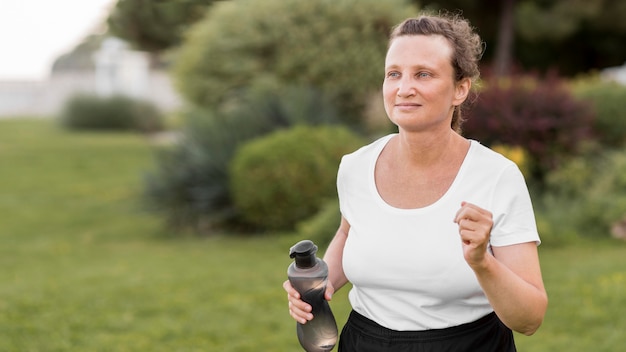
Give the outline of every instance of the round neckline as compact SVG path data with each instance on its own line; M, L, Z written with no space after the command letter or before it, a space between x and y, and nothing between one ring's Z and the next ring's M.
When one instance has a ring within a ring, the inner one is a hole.
M395 133L382 138L370 161L368 175L368 184L371 192L373 192L376 202L384 208L394 212L409 213L423 212L436 207L444 202L450 195L462 178L469 160L470 160L475 148L476 141L470 139L470 145L466 155L453 181L450 186L442 196L435 201L423 207L413 208L400 208L390 205L379 193L375 178L376 164L382 152L382 151L392 138L399 134Z

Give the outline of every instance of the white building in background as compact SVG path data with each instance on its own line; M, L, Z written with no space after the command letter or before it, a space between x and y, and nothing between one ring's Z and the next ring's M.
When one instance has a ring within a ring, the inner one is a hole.
M601 71L601 76L606 79L615 81L623 85L626 85L626 63L623 64L625 65L614 67L610 67L605 69Z
M104 40L99 50L94 53L93 57L95 65L95 90L97 94L102 95L123 94L138 98L144 97L148 94L150 79L149 57L147 53L128 50L126 43L117 38L109 37Z
M68 98L78 93L96 94L104 96L115 94L121 94L151 102L164 111L171 111L180 107L182 100L173 88L170 77L165 71L151 70L149 57L147 53L130 50L126 43L116 38L107 38L93 56L95 69L91 71L79 70L75 71L67 70L57 72L53 71L48 79L44 81L0 81L0 117L15 116L53 116L59 112Z

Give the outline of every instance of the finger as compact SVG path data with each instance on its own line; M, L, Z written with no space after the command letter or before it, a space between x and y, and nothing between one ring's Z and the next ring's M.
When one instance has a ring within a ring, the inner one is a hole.
M313 314L309 311L311 310L302 309L302 307L298 305L293 302L289 302L289 309L291 316L299 322L304 323L308 321L313 319Z
M472 243L476 244L480 242L481 238L478 236L476 232L471 230L465 229L461 229L459 232L461 240L462 240L463 244L467 245L471 245Z
M304 319L306 321L312 319L312 314L310 314L312 307L307 303L301 300L299 292L292 287L291 283L288 280L283 283L283 287L288 294L287 297L289 303L289 307L290 313L294 319L300 321Z
M478 224L474 221L470 219L466 218L462 218L458 221L459 231L464 230L474 231L476 229L477 225Z
M301 298L299 293L291 284L289 280L286 280L283 284L284 291L285 290L288 294L288 295L293 297L297 299L299 299Z
M460 207L455 216L454 222L458 224L461 219L471 219L472 217L472 213L476 211L471 207L471 203L463 202L462 202Z
M466 202L462 202L462 207L473 211L476 212L481 215L487 216L491 216L491 212L490 212L487 210L472 203Z
M334 289L333 285L329 281L326 287L325 294L325 298L328 302L329 301L331 300L335 290Z
M312 309L311 305L304 301L300 299L294 297L290 295L288 295L288 302L298 309L303 311L306 312L310 312L313 310Z
M297 309L295 309L291 304L289 307L289 313L292 318L298 322L302 324L304 324L308 321L312 319L313 315L310 313L303 312Z
M287 298L290 305L295 309L302 312L307 313L312 311L311 305L301 299L300 295L297 290L292 287L289 282L284 284L288 293Z
M465 209L462 205L456 213L453 221L458 224L460 220L461 219L463 218L463 214Z
M466 205L459 210L457 214L456 221L458 223L462 220L464 219L469 220L476 221L482 217L482 216L478 210L474 208L472 208Z

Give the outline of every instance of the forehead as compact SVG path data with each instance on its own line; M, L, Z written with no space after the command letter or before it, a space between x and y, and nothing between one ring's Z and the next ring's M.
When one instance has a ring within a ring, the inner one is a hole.
M452 68L451 62L452 54L452 46L446 38L440 35L405 35L393 39L390 44L385 61L385 66L413 66L417 65L438 66L448 66Z

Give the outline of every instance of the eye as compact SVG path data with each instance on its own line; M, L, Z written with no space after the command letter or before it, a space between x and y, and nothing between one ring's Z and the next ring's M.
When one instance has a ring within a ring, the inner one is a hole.
M431 74L428 72L421 71L416 74L416 77L421 78L426 78L431 77Z
M391 71L386 74L387 79L388 78L398 78L400 77L400 73L396 71Z

